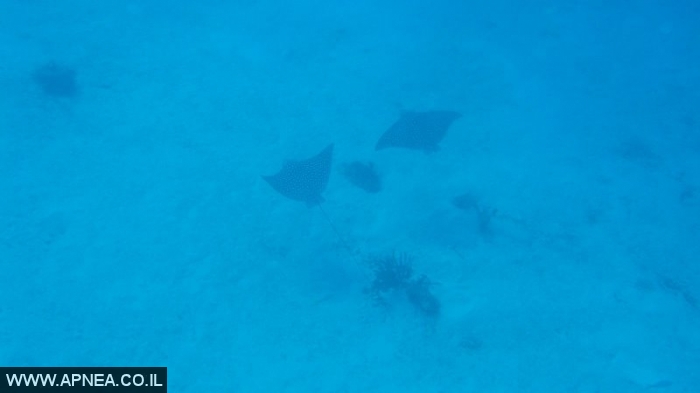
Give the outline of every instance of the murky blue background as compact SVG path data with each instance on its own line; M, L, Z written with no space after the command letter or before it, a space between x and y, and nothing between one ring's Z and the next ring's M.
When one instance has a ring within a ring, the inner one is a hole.
M90 1L2 0L0 10L0 366L169 366L170 392L644 392L700 392L700 3L689 1L383 1ZM396 251L412 255L414 272L428 276L442 308L438 318L426 318L398 295L381 308L365 291L374 278L363 259ZM322 206L342 237L360 253L348 253L320 210L283 198L260 177L276 172L286 160L309 158L331 142L335 144L334 166ZM397 149L374 152L376 140L406 110L455 110L461 113L434 154ZM374 163L384 180L382 192L368 195L340 175L341 164L357 160ZM49 95L37 80L37 72L51 63L75 77L75 86ZM452 198L466 193L496 212L485 234L473 212L454 208Z

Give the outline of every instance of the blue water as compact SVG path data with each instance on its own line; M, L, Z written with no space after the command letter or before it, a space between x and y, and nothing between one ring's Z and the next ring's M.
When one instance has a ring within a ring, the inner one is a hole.
M0 7L0 366L168 366L170 392L696 392L700 392L700 37L700 3L689 1L591 2L533 1L259 1L2 0ZM333 142L333 165L321 207L310 207L276 193L263 179L290 161L311 157ZM401 149L373 150L378 138L407 111L460 111L435 153ZM440 313L428 314L398 290L375 297L371 289L378 272L369 261L408 254L415 277L426 276ZM366 193L342 176L343 163L371 161L383 180L380 192ZM460 210L453 202L459 195L474 204Z

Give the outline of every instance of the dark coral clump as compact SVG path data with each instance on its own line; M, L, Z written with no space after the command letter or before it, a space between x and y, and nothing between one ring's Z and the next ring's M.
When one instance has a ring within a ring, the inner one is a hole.
M75 70L71 68L51 62L37 68L32 75L33 81L38 84L45 94L52 97L65 97L72 98L79 95L79 90Z
M426 315L431 317L438 316L441 308L440 303L430 290L432 284L427 277L424 275L419 278L410 281L406 289L409 302L415 306L419 310Z
M373 163L364 163L357 161L352 162L342 166L341 171L344 177L354 185L369 193L378 193L382 190L381 178Z
M385 303L384 294L388 292L404 292L409 302L424 315L431 317L435 317L439 315L440 311L440 302L434 295L430 289L432 285L429 279L424 275L418 278L413 277L412 259L409 255L403 253L386 256L369 258L369 263L374 272L374 279L368 292L375 297L375 299L381 303Z
M408 255L403 253L398 255L394 254L389 256L375 257L369 259L369 263L374 272L374 279L370 288L373 293L380 294L388 291L404 289L408 284L413 275L412 260Z

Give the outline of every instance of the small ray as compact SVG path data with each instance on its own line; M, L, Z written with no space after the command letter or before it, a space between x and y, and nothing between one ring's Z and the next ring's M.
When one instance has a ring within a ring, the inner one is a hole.
M421 150L427 153L435 152L440 149L438 145L445 136L448 129L454 121L461 117L460 113L453 111L429 111L423 112L409 111L402 114L398 121L393 124L380 138L375 146L375 150L380 150L388 148L402 148L414 150Z
M261 176L278 192L288 198L296 201L305 202L308 207L317 206L329 224L341 243L352 255L358 252L348 245L322 206L324 199L321 195L325 190L329 180L331 169L334 144L330 144L314 157L303 160L289 160L285 163L280 171L273 175L267 176Z
M331 169L333 150L334 145L330 144L318 154L310 158L303 160L289 160L285 163L280 171L273 175L267 176L262 176L277 192L290 199L306 203L309 208L320 204L325 201L322 195L328 183Z

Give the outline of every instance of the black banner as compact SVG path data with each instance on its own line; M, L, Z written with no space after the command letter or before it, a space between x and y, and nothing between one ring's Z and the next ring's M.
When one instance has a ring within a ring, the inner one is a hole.
M76 393L80 392L143 393L167 393L167 367L0 367L0 393L24 393L37 392L48 393L55 392Z

